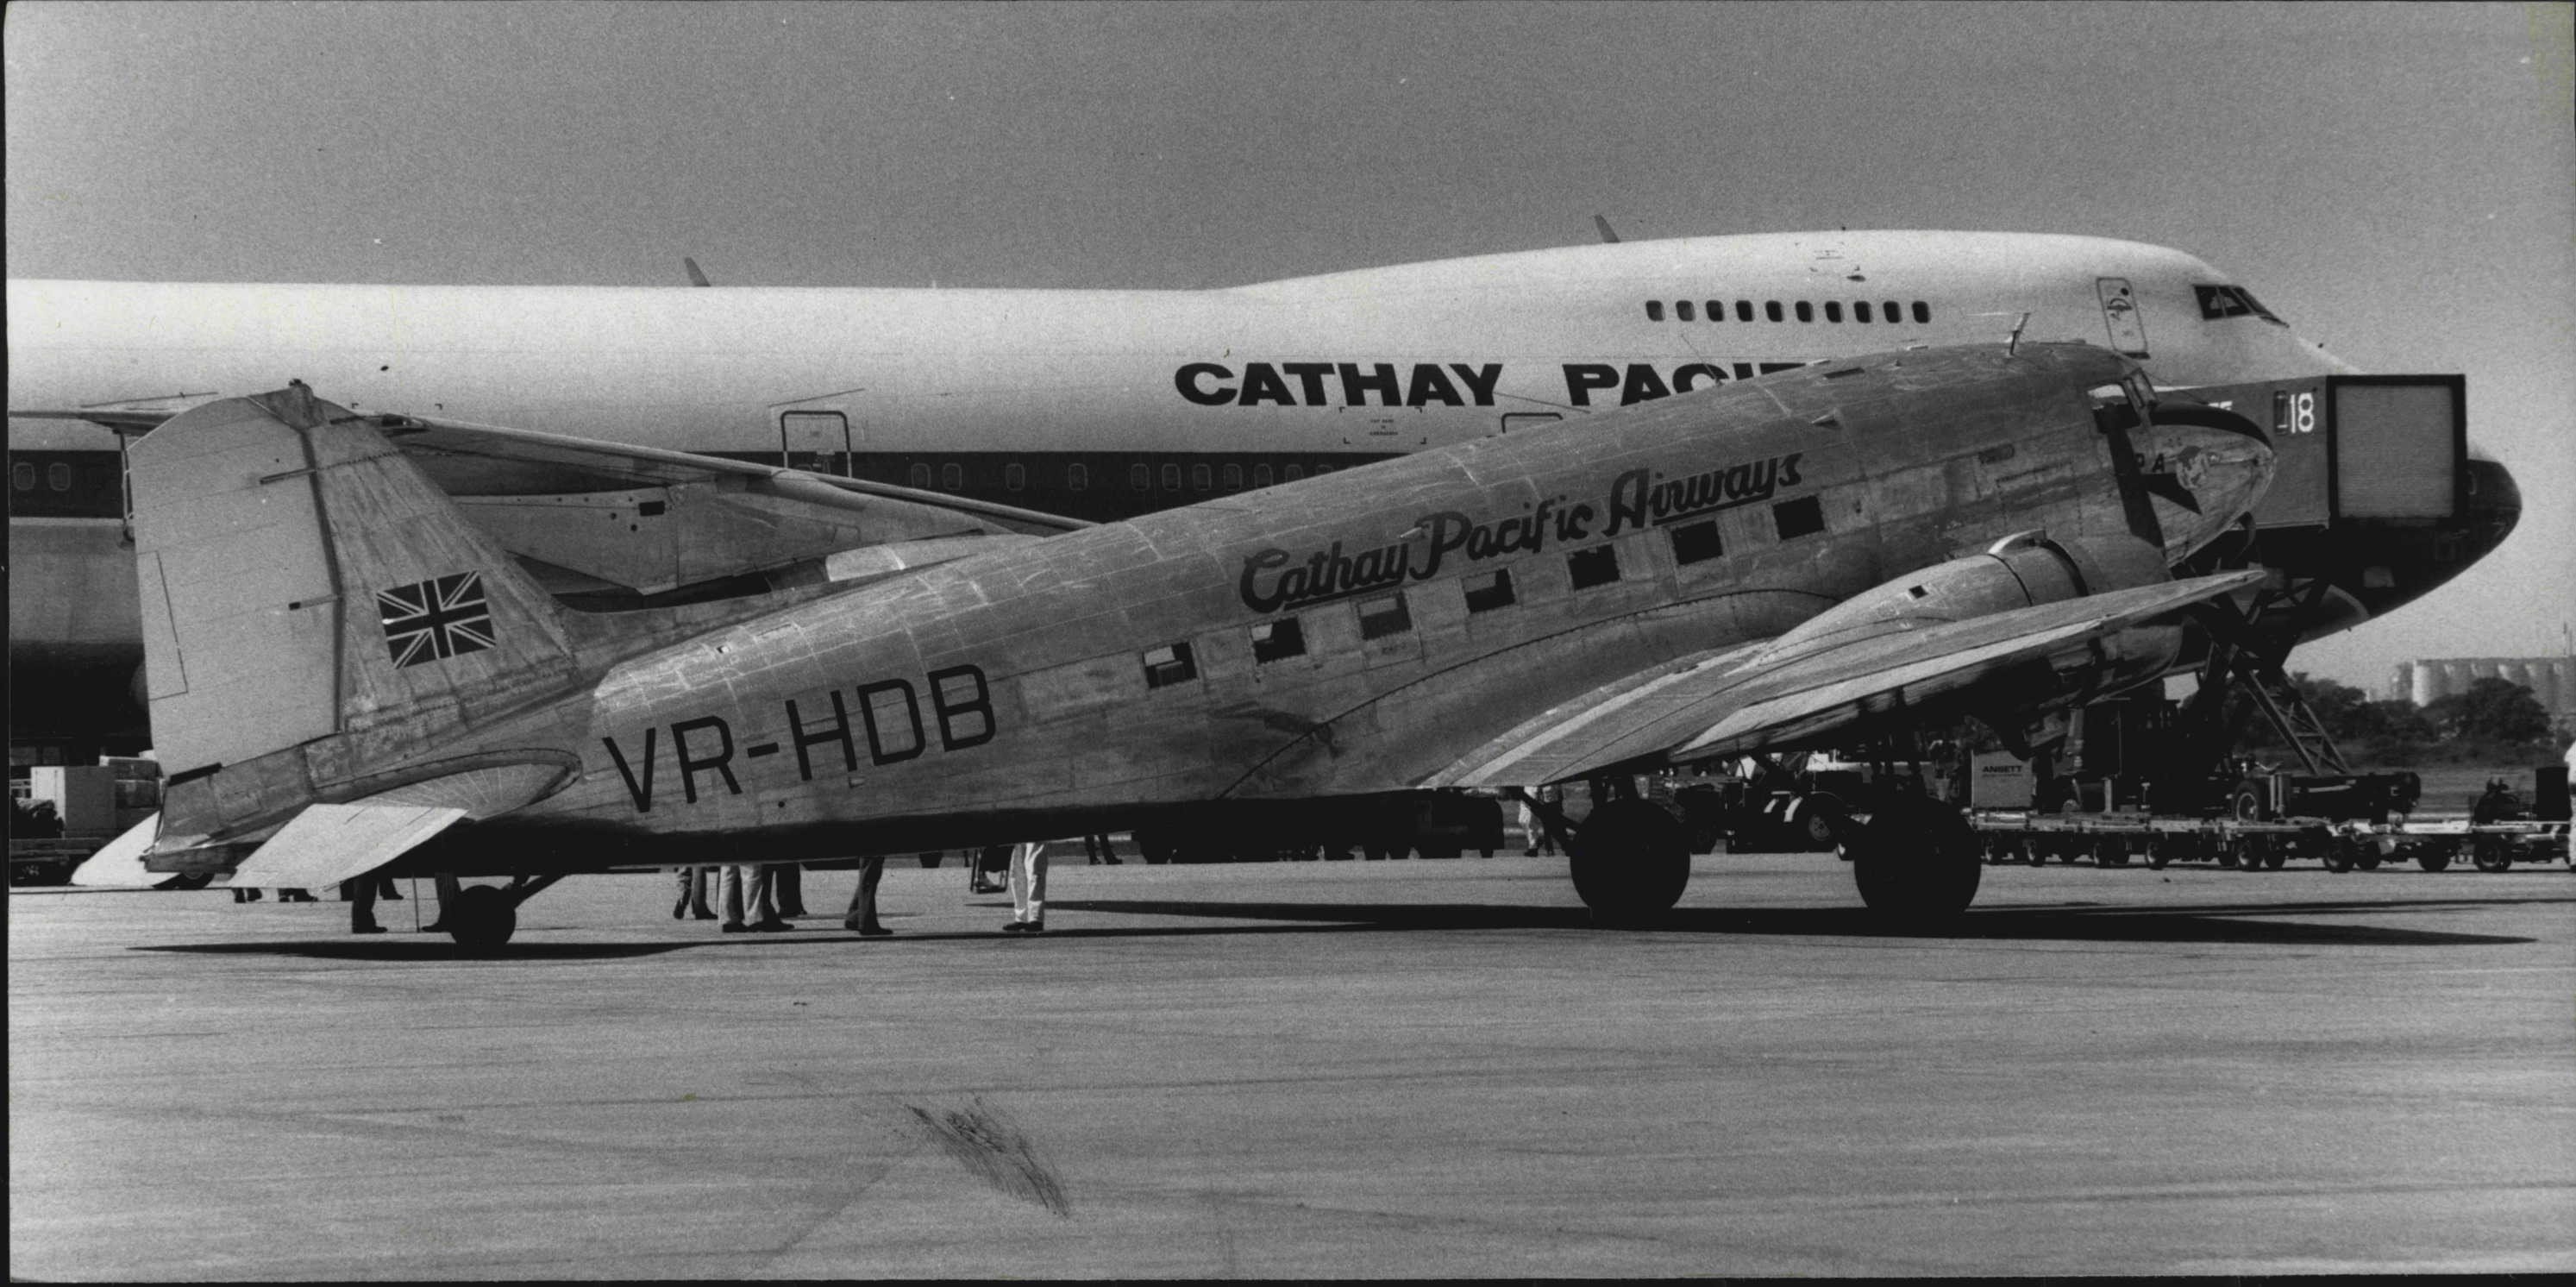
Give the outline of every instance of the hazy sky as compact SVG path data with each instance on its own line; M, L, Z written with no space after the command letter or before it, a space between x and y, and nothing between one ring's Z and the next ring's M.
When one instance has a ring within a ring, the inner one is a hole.
M8 275L198 280L675 284L686 253L726 285L1215 286L1376 264L1584 242L1600 210L1629 238L1836 227L2007 229L2105 235L2175 246L2220 265L2306 334L2370 371L2467 373L2473 442L2513 468L2530 509L2507 548L2423 602L2299 653L2293 667L2376 685L2399 657L2554 652L2576 607L2576 119L2569 5L2113 4L653 4L19 3L5 11Z

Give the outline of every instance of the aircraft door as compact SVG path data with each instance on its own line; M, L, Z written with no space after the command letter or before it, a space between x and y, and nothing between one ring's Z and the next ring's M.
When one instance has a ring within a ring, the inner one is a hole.
M2097 278L2097 289L2113 348L2125 356L2144 359L2149 356L2143 321L2130 282L2120 278Z
M852 449L847 415L838 411L782 411L779 418L781 437L781 462L784 467L849 477Z

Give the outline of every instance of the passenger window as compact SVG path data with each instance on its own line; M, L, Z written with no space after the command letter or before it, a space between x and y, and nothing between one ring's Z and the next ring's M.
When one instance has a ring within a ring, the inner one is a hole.
M36 470L32 463L21 462L14 465L12 469L13 489L19 491L31 491L35 488Z
M917 489L928 490L932 484L932 477L930 468L927 464L917 463L911 466L908 472L908 484Z
M1814 496L1807 496L1773 506L1778 537L1785 540L1821 532L1825 525L1822 517L1820 499Z
M1836 301L1828 301L1823 304L1824 312L1827 322L1838 324L1843 321L1840 302Z
M1292 617L1277 621L1254 624L1249 630L1255 662L1265 664L1306 654L1300 621Z
M1797 319L1802 323L1810 323L1814 320L1812 305L1807 301L1796 301L1795 307Z
M1374 640L1410 630L1410 618L1403 595L1399 593L1360 601L1357 609L1363 640Z
M1690 322L1695 320L1694 305L1691 301L1684 300L1675 302L1674 306L1676 319L1682 322Z
M1516 601L1509 570L1497 570L1487 575L1468 577L1464 583L1466 608L1470 614L1486 612L1510 606Z
M1931 319L1931 312L1927 302L1917 300L1912 303L1912 314L1915 322L1919 324L1928 324Z
M1194 661L1190 647L1186 642L1147 649L1141 656L1149 689L1170 686L1193 679L1196 675Z
M1210 490L1212 485L1212 471L1209 465L1203 463L1192 466L1192 482L1195 490L1203 492Z
M941 476L943 489L951 491L962 491L964 487L964 472L961 464L952 463L942 466Z
M1748 300L1738 300L1735 305L1737 320L1741 322L1752 322L1754 318L1754 312L1752 302Z
M1709 322L1723 322L1725 318L1724 302L1717 300L1706 301L1706 317Z
M1082 491L1087 489L1087 468L1084 464L1076 463L1068 466L1067 481L1068 491Z
M1222 477L1224 488L1229 491L1241 490L1243 486L1243 473L1240 465L1231 463L1224 466Z
M1720 557L1723 553L1722 542L1717 525L1713 520L1669 528L1671 542L1677 564L1687 565Z
M1181 488L1181 468L1176 462L1162 467L1162 486L1164 490L1178 492Z
M1604 545L1572 553L1567 560L1573 590L1580 590L1617 581L1619 577L1615 546Z
M1137 491L1146 491L1151 489L1151 470L1149 466L1141 463L1130 466L1130 489Z
M1005 472L1005 485L1007 491L1016 493L1024 490L1026 483L1026 471L1022 464L1014 462L1008 465Z
M1266 463L1256 465L1253 472L1253 487L1258 488L1266 488L1272 485L1274 480L1272 467Z
M1295 464L1285 466L1284 476L1287 481L1299 481L1306 475L1302 466Z
M1784 312L1780 301L1765 301L1764 309L1767 319L1774 323L1782 322L1784 318Z
M1872 307L1868 301L1856 301L1853 306L1854 310L1854 317L1856 322L1866 324L1872 322Z
M1663 305L1661 301L1646 301L1645 308L1647 317L1649 321L1660 322L1664 320Z

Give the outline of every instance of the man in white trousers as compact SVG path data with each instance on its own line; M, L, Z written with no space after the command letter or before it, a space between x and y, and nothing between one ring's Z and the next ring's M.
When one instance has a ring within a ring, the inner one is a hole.
M1043 915L1047 861L1042 843L1030 842L1015 846L1009 865L1009 882L1014 904L1014 919L1003 927L1003 932L1014 934L1034 934L1043 932Z

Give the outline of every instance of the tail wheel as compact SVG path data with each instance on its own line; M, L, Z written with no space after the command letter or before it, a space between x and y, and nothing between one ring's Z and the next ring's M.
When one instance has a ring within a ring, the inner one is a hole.
M481 950L497 948L507 943L515 932L517 900L505 889L492 886L468 886L460 889L452 907L442 909L441 919L447 926L452 939L462 948Z
M1912 922L1933 921L1957 915L1971 904L1983 877L1975 832L1957 812L1925 801L1904 801L1878 811L1846 847L1861 898L1871 911L1887 918Z
M1644 800L1619 800L1595 808L1568 845L1569 869L1577 893L1595 913L1606 920L1629 921L1665 912L1678 903L1690 875L1688 834L1678 819L1659 806Z

